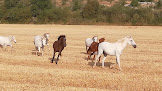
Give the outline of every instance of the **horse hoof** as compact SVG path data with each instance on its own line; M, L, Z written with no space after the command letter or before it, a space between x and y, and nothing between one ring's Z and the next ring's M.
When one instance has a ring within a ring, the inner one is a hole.
M56 63L57 65L57 62Z

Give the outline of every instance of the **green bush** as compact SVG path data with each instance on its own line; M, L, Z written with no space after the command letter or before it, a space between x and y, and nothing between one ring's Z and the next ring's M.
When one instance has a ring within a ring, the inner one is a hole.
M160 9L162 8L162 0L159 0L157 3L157 8Z
M109 23L123 24L127 21L129 20L126 18L129 18L129 16L127 16L127 10L128 12L129 8L124 7L122 3L124 2L120 2L116 4L112 7L107 8L104 12L104 13L106 17L106 21Z
M4 0L4 2L5 8L10 9L17 6L20 0Z
M51 0L31 0L31 5L32 3L31 10L33 16L37 16L41 14L47 10L45 9L51 9L52 7Z
M68 0L62 0L62 5L65 5L67 1Z
M13 8L9 10L4 14L3 19L4 19L6 23L30 23L31 19L31 17L30 8L28 7L26 8Z
M72 11L82 10L80 9L83 7L82 2L82 0L72 0Z
M131 2L131 6L135 7L139 6L138 0L132 0Z
M137 0L140 2L152 2L154 0Z
M72 12L70 17L69 15L69 22L68 23L70 24L77 25L82 23L83 19L81 15L80 16L80 11L79 10L74 12Z
M88 0L87 4L84 6L81 14L83 18L88 19L90 19L97 18L99 9L99 2L96 0Z
M151 9L153 8L148 8L136 7L139 5L133 4L138 0L133 0L132 2L132 6L138 8L126 7L124 5L126 0L122 0L117 3L111 7L109 7L103 6L98 4L100 3L96 0L87 0L87 4L83 5L83 0L72 0L72 2L71 6L67 7L68 6L57 6L51 3L51 0L5 0L4 4L0 4L0 23L39 23L44 24L48 23L69 24L107 24L128 25L162 25L162 15L161 4L161 0L159 0L157 7L153 10Z

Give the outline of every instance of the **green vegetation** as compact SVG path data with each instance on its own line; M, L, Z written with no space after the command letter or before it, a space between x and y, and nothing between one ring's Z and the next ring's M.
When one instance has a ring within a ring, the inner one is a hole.
M72 0L72 11L74 11L81 10L83 6L82 1L83 0Z
M159 9L162 8L162 0L159 0L157 4L157 8Z
M83 0L72 0L71 4L70 5L66 5L67 0L63 0L62 4L63 5L59 6L52 4L51 0L4 0L4 3L0 5L0 23L25 23L30 24L28 23L44 24L49 23L54 24L52 23L59 24L107 24L128 25L162 25L162 9L161 11L162 5L161 0L158 2L154 9L150 7L146 8L142 8L138 3L138 0L132 0L131 7L126 7L124 6L125 2L126 1L122 0L115 4L114 6L110 7L103 6L99 4L98 0L87 0L86 4L83 3Z
M131 5L131 6L135 7L139 6L138 0L132 0Z
M140 2L152 2L154 0L137 0Z

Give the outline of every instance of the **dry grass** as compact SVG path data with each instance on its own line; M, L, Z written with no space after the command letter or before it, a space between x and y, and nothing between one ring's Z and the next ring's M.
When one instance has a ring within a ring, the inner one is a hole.
M162 27L150 26L91 26L81 25L83 26L73 25L11 25L5 24L0 26L0 35L5 36L12 35L16 36L17 42L15 45L13 42L14 50L12 53L9 46L6 52L0 49L0 91L20 91L24 90L33 91L48 91L57 90L76 91L105 90L118 90L131 91L135 90L137 91L141 90L152 91L162 91ZM86 60L87 58L84 41L87 37L92 37L97 35L100 38L105 37L106 41L115 42L120 39L128 35L132 35L134 39L137 44L137 48L135 49L131 46L128 45L121 56L121 66L123 70L122 72L118 71L118 66L112 69L108 68L111 64L115 63L115 57L109 55L105 61L105 69L101 68L101 63L98 63L96 68L92 68L93 62ZM50 33L50 47L51 51L49 53L48 48L45 48L44 56L37 56L33 54L32 50L36 49L35 48L33 43L34 35L40 35L47 32ZM49 63L53 53L52 44L57 38L61 34L65 34L67 37L67 47L63 50L62 55L59 60L58 65Z

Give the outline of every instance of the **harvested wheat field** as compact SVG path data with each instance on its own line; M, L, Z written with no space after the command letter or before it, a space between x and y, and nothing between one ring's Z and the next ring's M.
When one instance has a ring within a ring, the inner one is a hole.
M57 91L93 91L108 90L137 91L143 91L141 90L150 91L162 91L162 27L154 26L111 26L77 25L35 25L15 24L11 25L7 24L2 24L0 27L0 36L4 36L13 35L16 37L17 43L12 42L14 49L12 50L8 45L7 50L0 49L0 90L3 91ZM97 36L100 38L105 36L105 41L111 42L115 42L120 39L128 35L131 35L136 43L138 48L134 48L128 44L120 57L122 71L118 71L118 66L113 67L111 70L109 66L116 63L116 56L107 56L105 63L105 68L101 68L101 62L96 64L98 65L94 68L91 67L95 64L91 60L87 61L87 56L85 46L85 39L89 37ZM59 60L57 65L54 63L50 63L51 59L53 55L53 49L52 47L53 43L61 34L65 34L67 38L67 47L62 51L62 55ZM34 43L33 43L35 35L41 35L45 33L49 33L50 35L49 45L51 50L49 52L48 47L45 47L44 54L43 56L37 56L34 51L35 49Z

